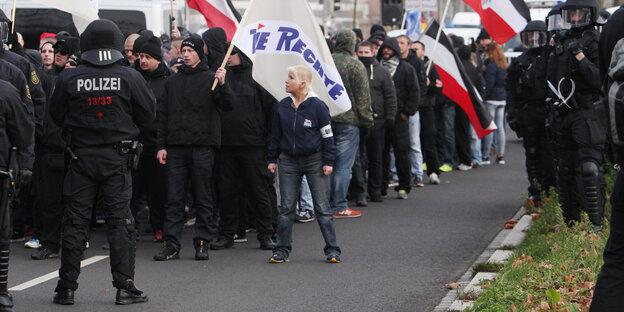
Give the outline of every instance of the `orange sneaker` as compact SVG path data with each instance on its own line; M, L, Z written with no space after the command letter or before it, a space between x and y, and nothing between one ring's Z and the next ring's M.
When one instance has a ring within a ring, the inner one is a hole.
M334 212L333 214L334 218L352 218L361 217L362 214L361 211L358 211L347 208L347 209L341 212Z

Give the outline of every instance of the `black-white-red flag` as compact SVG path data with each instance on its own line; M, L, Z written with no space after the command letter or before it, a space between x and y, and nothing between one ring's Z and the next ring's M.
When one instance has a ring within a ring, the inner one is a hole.
M239 22L241 18L239 13L236 10L230 0L187 0L188 6L202 13L206 21L209 28L221 27L226 32L227 40L230 41L236 32Z
M497 129L489 112L486 108L481 97L474 86L472 82L468 77L462 64L458 56L449 39L443 31L441 33L438 46L434 49L436 42L436 38L439 28L439 24L434 20L429 28L423 35L420 40L427 47L426 54L434 63L438 71L443 84L443 94L459 105L467 114L475 131L480 139Z
M480 15L483 26L492 37L493 40L500 44L504 44L518 33L522 31L530 20L530 11L523 0L462 0L475 10Z

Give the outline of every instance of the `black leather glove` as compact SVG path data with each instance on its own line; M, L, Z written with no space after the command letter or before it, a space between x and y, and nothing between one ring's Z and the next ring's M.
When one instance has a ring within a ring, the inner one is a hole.
M8 39L7 44L13 45L14 46L19 45L19 43L17 33L14 32L8 36Z
M565 44L567 51L573 55L574 56L576 56L578 54L583 52L583 51L582 47L577 40L568 40Z
M20 169L20 173L19 174L20 176L19 181L22 186L30 183L32 179L32 171L29 169Z

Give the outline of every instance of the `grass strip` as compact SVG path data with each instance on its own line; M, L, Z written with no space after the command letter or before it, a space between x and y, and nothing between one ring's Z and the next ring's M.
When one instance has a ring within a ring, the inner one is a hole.
M608 222L598 234L591 231L591 224L583 212L583 221L571 229L565 225L557 196L553 195L546 200L541 207L532 207L528 213L536 213L540 216L533 223L527 234L525 241L515 250L515 255L500 269L498 278L483 285L484 292L475 302L473 308L464 311L529 311L533 312L548 311L588 311L590 306L596 279L603 262L602 255L609 233ZM608 189L612 188L613 172L607 173ZM610 211L610 206L607 202L606 211Z

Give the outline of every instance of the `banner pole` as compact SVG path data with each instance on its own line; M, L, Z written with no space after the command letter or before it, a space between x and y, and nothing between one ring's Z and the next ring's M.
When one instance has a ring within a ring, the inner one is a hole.
M15 25L16 7L16 4L17 0L13 0L12 18L11 19L12 23L11 24L11 29L10 34L12 34L14 33ZM10 50L12 48L12 44L10 44L8 46Z
M174 3L174 0L170 0L171 9L170 22L170 36L171 40L173 40L173 36L172 31L173 33L173 28L175 25L174 21L175 21Z
M225 68L225 67L230 56L233 50L234 46L234 45L231 41L230 44L226 54L220 68ZM215 79L212 86L211 90L213 91L216 89L218 81L219 80Z
M435 55L436 52L439 44L439 40L442 32L444 22L446 18L447 13L451 3L451 0L447 0L446 6L442 16L436 38L436 42L434 46L432 55ZM426 75L429 75L433 62L429 62L428 67L427 65Z

